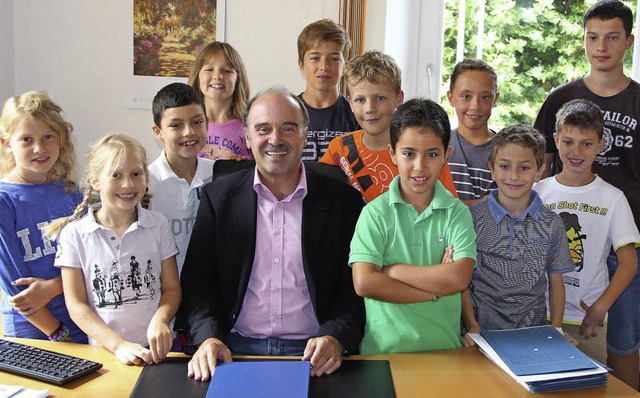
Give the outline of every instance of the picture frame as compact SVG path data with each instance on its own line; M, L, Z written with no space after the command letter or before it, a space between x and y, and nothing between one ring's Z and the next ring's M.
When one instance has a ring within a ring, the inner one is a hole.
M153 97L162 87L174 82L180 82L187 83L187 78L193 61L186 58L193 58L202 47L214 40L225 41L226 23L226 0L205 0L209 7L215 8L215 38L211 38L202 27L203 23L196 23L192 26L184 25L187 18L175 14L183 7L191 13L190 4L202 4L206 2L193 3L189 0L153 1L133 0L131 45L129 49L131 70L126 89L125 107L135 109L151 109ZM148 3L156 7L167 7L153 10L143 10L149 13L162 13L161 18L155 15L153 27L145 26L143 15L138 11ZM162 57L167 55L165 50L168 46L174 48L180 47L179 54L173 54L173 58L169 59ZM201 11L196 17L202 18L207 16ZM191 45L186 49L187 41ZM172 42L167 44L167 38Z

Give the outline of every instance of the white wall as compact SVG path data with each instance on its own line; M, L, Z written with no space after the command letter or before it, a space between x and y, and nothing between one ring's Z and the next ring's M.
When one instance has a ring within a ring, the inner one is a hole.
M0 62L2 81L0 88L4 98L30 90L46 90L63 106L67 118L74 126L79 165L77 169L82 169L88 145L107 132L126 131L136 136L146 147L151 161L160 153L161 145L153 139L151 132L152 116L150 110L127 108L127 83L131 74L132 20L133 0L94 1L78 0L43 1L39 0L0 0ZM295 92L304 90L304 81L297 68L296 39L301 29L310 22L322 18L338 18L338 0L307 1L289 0L256 1L252 0L226 0L226 38L240 53L247 67L252 93L275 84L285 85ZM373 22L367 28L367 48L383 48L384 14L387 0L369 0L369 13ZM10 13L4 13L13 6L13 22ZM4 58L13 56L13 63Z
M37 0L21 0L14 3L15 15L15 92L20 93L31 90L44 90L50 93L63 108L67 119L74 125L77 155L81 168L88 145L107 132L128 131L140 139L148 149L150 158L156 158L160 148L153 140L150 130L152 119L150 110L130 109L125 108L126 81L132 69L130 52L132 39L132 1L119 0L107 1L57 0L53 2L44 2Z
M337 4L332 10L329 6L334 1L306 1L284 0L257 1L252 0L227 0L226 10L227 14L226 40L237 49L244 61L250 81L252 94L272 85L284 85L297 94L305 89L304 79L299 71L297 64L297 36L306 25L318 19L326 17L337 20L338 14Z
M387 5L387 0L367 0L365 36L365 50L375 49L385 52L386 21Z
M0 0L0 104L7 98L13 95L14 89L14 57L13 14L13 0Z

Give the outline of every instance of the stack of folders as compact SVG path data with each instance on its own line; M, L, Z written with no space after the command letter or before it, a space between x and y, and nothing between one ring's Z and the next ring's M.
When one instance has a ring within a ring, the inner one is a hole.
M579 350L570 342L558 330L551 326L540 326L527 328L492 331L482 331L478 334L470 334L482 351L486 355L520 384L533 393L538 393L559 391L606 385L607 381L607 369L591 359Z

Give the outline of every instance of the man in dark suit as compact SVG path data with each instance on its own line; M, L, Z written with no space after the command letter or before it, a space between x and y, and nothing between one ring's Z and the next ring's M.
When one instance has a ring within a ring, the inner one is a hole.
M355 293L348 261L349 246L362 203L359 193L348 185L305 168L300 159L306 141L308 114L299 99L284 89L272 88L258 94L249 101L244 118L247 145L253 153L257 166L217 179L205 186L182 272L183 299L179 318L191 344L199 346L189 364L189 376L199 380L207 380L213 372L217 361L231 361L231 353L251 355L301 355L311 362L313 376L331 373L341 365L343 353L356 353L364 330L364 303Z

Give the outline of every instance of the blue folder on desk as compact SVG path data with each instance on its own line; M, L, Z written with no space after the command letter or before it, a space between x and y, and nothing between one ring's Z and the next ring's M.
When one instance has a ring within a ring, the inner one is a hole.
M222 363L217 366L208 389L206 398L224 397L229 398L269 398L274 397L307 398L309 390L310 361L257 361L255 362L232 362Z
M597 368L596 364L574 346L557 330L551 326L542 326L510 330L480 331L481 335L491 346L514 374L518 376L564 372Z
M314 377L309 380L308 398L326 398L341 397L358 398L395 398L395 391L389 361L385 360L357 360L345 359L339 369L332 374L319 377ZM190 358L186 357L174 358L170 357L157 364L144 366L139 378L129 398L163 398L186 397L203 398L207 393L211 381L197 381L192 378L187 377L187 364ZM255 362L254 358L234 358L234 363L242 363ZM302 362L298 360L282 360L274 357L273 362Z

